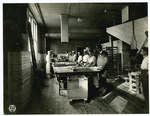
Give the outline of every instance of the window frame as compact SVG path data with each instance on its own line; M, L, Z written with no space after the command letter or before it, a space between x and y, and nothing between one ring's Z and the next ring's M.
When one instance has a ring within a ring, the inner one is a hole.
M38 29L37 31L38 28L36 20L34 19L30 12L29 13L29 21L31 24L32 37L33 41L34 49L36 59L38 59L38 31L37 33ZM28 37L28 51L31 52L30 46L30 42Z

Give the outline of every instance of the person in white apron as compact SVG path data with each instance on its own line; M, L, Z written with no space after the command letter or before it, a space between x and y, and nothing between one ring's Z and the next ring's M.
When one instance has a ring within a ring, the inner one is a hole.
M84 66L86 66L87 62L88 64L89 55L87 50L85 49L84 48L84 52L82 64Z
M75 62L77 57L77 56L73 50L72 52L72 61Z
M47 53L48 53L46 56L46 77L49 78L51 77L51 59L52 51L48 51Z
M81 63L83 58L80 52L78 52L78 58L77 63L80 64Z
M69 62L72 62L73 61L72 52L70 52L69 55Z
M96 57L94 55L92 50L89 50L89 56L88 61L86 65L88 67L92 67L96 65Z
M97 76L93 76L93 85L94 83L96 90L97 88L98 94L100 91L101 94L105 94L107 87L106 86L107 84L106 79L107 69L108 57L108 53L107 52L102 50L102 47L99 43L96 47L97 51L98 51L97 58L97 63L96 63L100 70L101 70Z

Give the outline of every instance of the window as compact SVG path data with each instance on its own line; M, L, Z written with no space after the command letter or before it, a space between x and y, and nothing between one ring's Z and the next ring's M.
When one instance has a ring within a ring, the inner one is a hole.
M34 18L33 18L31 14L29 16L29 21L31 25L32 37L34 46L35 56L37 60L38 57L38 47L37 34L37 24ZM28 50L31 51L30 48L30 42L28 37Z
M126 6L122 9L122 23L123 23L129 20L129 8L130 7Z

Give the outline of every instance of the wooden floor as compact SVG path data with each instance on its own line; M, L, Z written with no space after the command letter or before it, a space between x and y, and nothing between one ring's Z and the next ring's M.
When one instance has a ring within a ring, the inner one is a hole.
M112 86L111 84L108 90L107 89L107 94L104 96L97 96L96 94L92 93L90 93L92 97L91 96L91 100L89 103L85 103L81 100L82 101L76 101L72 104L70 105L67 97L67 93L66 90L62 91L63 96L60 96L58 90L58 84L55 77L50 79L45 79L45 84L49 86L46 86L41 89L41 95L39 95L39 96L35 94L33 98L26 108L22 113L23 114L144 114L149 112L148 109L149 108L143 108L142 105L143 100L140 98L134 95L129 95L129 93L124 92L119 89L121 88L116 88L119 86L118 85L123 87L124 86L122 81L118 80Z

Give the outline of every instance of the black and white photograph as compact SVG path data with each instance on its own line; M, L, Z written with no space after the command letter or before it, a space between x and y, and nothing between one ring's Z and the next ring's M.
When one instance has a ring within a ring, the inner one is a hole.
M64 1L59 1L21 2L6 2L1 3L2 9L2 28L2 58L3 76L2 83L3 98L2 115L60 115L77 114L79 115L96 114L100 115L105 114L149 114L149 70L148 47L148 1L126 2L113 1L109 2L105 1L75 1L66 2Z

